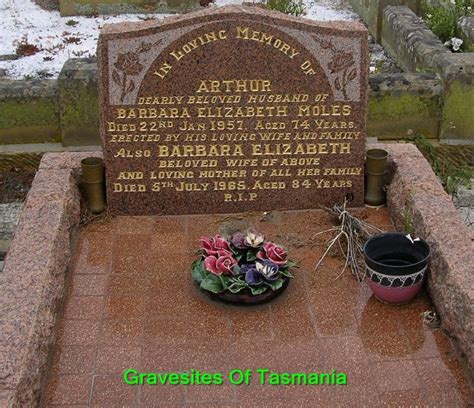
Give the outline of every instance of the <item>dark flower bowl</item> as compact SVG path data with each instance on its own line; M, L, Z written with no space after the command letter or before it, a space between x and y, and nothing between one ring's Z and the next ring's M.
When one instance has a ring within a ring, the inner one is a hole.
M268 302L281 294L287 288L289 280L293 277L292 268L297 267L296 263L289 258L285 248L265 239L262 234L249 230L246 235L238 231L229 238L224 238L218 234L212 237L200 237L201 248L197 252L198 258L192 263L191 272L193 281L197 283L200 289L213 299L229 303L243 305L254 305Z
M247 288L235 294L229 291L225 291L220 293L214 293L207 291L200 291L206 293L211 299L219 301L230 304L239 305L257 305L266 303L274 299L280 295L285 291L288 286L290 279L285 276L283 285L279 289L275 290L267 290L267 291L257 295L253 295ZM199 284L195 283L198 288L199 288Z

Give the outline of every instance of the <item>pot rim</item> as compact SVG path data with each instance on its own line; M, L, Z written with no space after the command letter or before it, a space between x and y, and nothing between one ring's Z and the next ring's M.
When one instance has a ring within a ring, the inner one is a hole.
M364 245L363 250L364 256L370 260L370 262L374 264L383 268L392 267L392 265L388 265L380 262L375 261L374 259L367 255L367 251L366 251L368 244L375 240L380 239L387 237L395 237L393 236L402 237L406 238L408 234L403 233L399 232L387 232L385 233L378 234L368 239ZM419 241L414 241L421 243L427 250L427 255L421 260L415 263L398 267L396 268L402 270L408 268L412 268L423 264L427 262L431 255L431 248L429 244L423 239L419 238Z
M81 165L85 167L98 167L103 165L105 163L104 162L103 158L92 156L91 157L87 157L81 160Z
M388 158L388 152L384 149L377 148L373 148L366 151L366 157L372 159L378 160L382 160Z

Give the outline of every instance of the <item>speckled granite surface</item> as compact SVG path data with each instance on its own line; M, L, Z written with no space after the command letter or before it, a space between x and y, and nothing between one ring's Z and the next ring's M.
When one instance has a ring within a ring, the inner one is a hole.
M76 181L70 169L47 169L37 173L26 201L0 277L0 393L12 406L27 407L38 398L42 375L45 371L50 345L53 341L52 332L55 323L58 304L63 295L65 271L71 255L70 243L79 221L79 194Z
M110 211L116 215L196 214L314 208L342 201L347 194L353 197L352 206L363 206L363 172L368 84L368 34L364 25L357 22L316 22L261 8L230 5L187 14L157 22L123 23L105 26L99 37L98 52L101 117L100 129L107 175L107 193ZM306 163L308 158L318 162L296 166L287 162L289 157ZM129 172L135 172L137 179L126 178ZM239 164L239 159L249 160L252 164ZM230 175L214 175L239 169Z
M244 221L240 215L212 215L141 217L117 217L106 222L89 224L81 232L78 247L71 266L72 280L62 317L59 322L50 375L41 407L54 407L77 404L82 406L121 407L326 407L427 406L462 407L469 397L469 390L447 337L439 330L431 330L423 324L420 314L432 306L424 293L410 304L396 307L385 305L375 299L366 285L359 286L349 272L336 280L343 266L341 257L329 257L315 274L314 267L322 253L327 237L312 240L314 234L331 227L331 217L320 210L275 212L263 222L261 213L246 213ZM198 291L191 280L190 269L199 236L212 234L243 222L251 222L271 239L287 247L290 254L300 265L286 292L280 297L265 305L243 308L214 302ZM133 386L123 383L123 373L128 367L143 372L179 372L191 370L226 373L235 368L254 370L253 380L249 386L237 386L225 381L223 385L142 385ZM255 371L259 367L279 372L344 371L348 374L348 386L285 386L259 385ZM357 215L385 229L392 228L387 209L375 210L357 209Z

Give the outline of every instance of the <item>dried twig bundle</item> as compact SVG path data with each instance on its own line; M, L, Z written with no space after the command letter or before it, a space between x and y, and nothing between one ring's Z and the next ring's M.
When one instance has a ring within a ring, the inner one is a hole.
M329 240L326 250L313 270L316 271L333 246L337 243L345 259L344 267L336 279L342 275L349 265L353 274L361 284L365 277L365 269L363 265L363 247L368 238L383 231L377 227L358 218L351 214L346 208L346 201L341 205L335 205L331 208L325 208L326 211L335 216L340 220L340 225L318 233L313 236L313 239L319 235L331 232L335 234L333 238Z

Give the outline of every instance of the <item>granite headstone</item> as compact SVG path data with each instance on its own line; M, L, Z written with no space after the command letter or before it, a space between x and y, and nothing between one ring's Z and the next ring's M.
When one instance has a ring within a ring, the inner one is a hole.
M124 23L106 26L101 31L98 50L100 79L101 129L106 169L108 206L113 213L134 215L155 214L228 213L256 210L303 209L338 203L349 197L353 206L363 205L363 174L368 78L367 31L363 25L355 22L316 22L254 7L229 6L196 12L158 22Z

